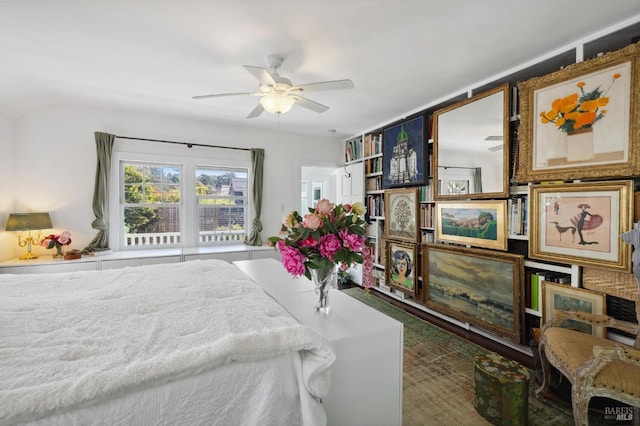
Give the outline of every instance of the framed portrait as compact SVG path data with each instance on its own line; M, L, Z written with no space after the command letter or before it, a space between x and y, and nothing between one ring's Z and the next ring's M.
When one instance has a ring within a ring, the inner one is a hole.
M419 227L419 211L418 188L409 188L405 189L400 189L386 190L384 194L385 200L385 237L393 239L397 239L412 242L418 242L420 234Z
M383 170L382 189L426 184L429 177L426 168L427 145L424 136L424 116L405 121L393 126L383 129Z
M418 278L418 270L419 265L418 258L418 244L402 242L391 240L387 240L386 248L387 252L385 270L385 279L386 285L393 289L399 290L415 297Z
M498 201L475 201L453 202L444 201L436 202L436 240L507 251L506 200Z
M559 284L543 280L542 287L543 302L542 317L543 324L554 318L556 310L582 312L602 315L605 314L606 304L606 298L605 294L585 289L572 287L568 285ZM580 331L600 337L604 337L604 327L595 326L577 321L567 319L560 325L563 327L576 329Z
M511 340L521 344L524 312L523 305L523 280L524 257L520 255L473 248L467 248L441 244L426 243L422 245L422 267L421 271L424 288L424 304L428 307L454 318Z
M635 44L593 59L571 65L553 73L523 82L517 85L520 93L519 160L517 179L521 182L626 176L637 175L640 170L640 155L637 147L640 142L640 127L632 124L640 122L640 86L637 82L640 77L640 44Z
M630 271L631 264L630 257L631 253L630 246L620 239L620 235L631 229L633 214L633 180L619 181L539 185L531 185L531 217L529 247L529 257L551 261L620 270Z

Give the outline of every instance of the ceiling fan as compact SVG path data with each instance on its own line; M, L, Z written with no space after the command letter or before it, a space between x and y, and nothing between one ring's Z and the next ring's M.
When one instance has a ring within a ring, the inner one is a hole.
M225 93L193 96L193 99L201 99L218 97L242 95L249 96L260 96L259 104L248 114L247 118L256 118L264 111L279 115L288 112L294 104L318 113L326 111L329 107L302 96L307 93L317 91L337 90L354 88L354 83L350 79L317 82L294 86L290 80L279 75L277 70L282 64L284 60L281 56L271 55L266 58L269 68L245 65L242 66L259 81L258 92Z

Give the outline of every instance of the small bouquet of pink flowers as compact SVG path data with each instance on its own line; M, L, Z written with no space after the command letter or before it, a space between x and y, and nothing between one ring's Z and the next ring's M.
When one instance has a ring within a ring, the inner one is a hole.
M326 199L322 199L303 217L296 211L291 212L283 220L283 225L286 229L287 235L283 238L276 236L268 237L269 244L280 251L284 267L291 275L298 276L304 275L311 280L310 269L328 269L337 264L344 270L354 263L362 263L362 250L365 245L365 221L363 217L366 208L359 202L352 204L341 204L335 205Z
M72 240L71 239L71 234L69 231L65 231L58 235L51 234L42 239L39 244L47 249L51 249L55 247L60 247L71 244Z

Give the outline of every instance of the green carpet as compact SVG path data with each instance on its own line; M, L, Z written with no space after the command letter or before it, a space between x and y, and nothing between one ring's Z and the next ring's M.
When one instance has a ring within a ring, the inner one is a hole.
M359 286L342 291L404 324L403 395L403 426L489 425L487 421L477 413L474 407L475 392L473 374L473 359L476 354L487 352L487 350L412 315L384 301L372 294L366 294ZM535 398L535 387L533 377L530 382L529 409L529 425L539 425L568 426L574 424L570 404L561 402L542 403Z

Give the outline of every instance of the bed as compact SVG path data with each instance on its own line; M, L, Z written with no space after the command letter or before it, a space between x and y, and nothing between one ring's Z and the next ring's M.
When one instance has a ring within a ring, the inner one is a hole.
M327 418L320 400L329 392L330 368L335 359L333 348L322 335L298 322L234 265L218 260L194 260L183 263L152 265L109 270L48 274L0 275L0 424L57 425L79 424L284 425L324 425Z

